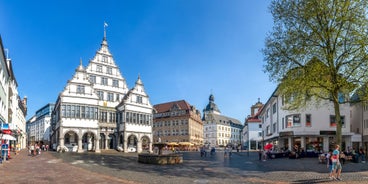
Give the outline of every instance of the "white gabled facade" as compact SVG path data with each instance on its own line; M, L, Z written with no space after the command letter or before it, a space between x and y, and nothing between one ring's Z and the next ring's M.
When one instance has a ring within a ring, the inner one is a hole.
M120 105L117 106L118 114L118 129L119 141L118 145L126 152L140 152L145 151L152 152L152 144L153 140L152 133L152 126L153 108L149 100L149 96L145 92L143 84L139 76L134 87L126 94Z
M121 126L118 126L118 114L117 109L118 105L122 108L139 116L144 115L148 121L148 125L127 124L124 129L137 136L137 142L141 143L140 141L151 144L152 136L152 108L149 102L148 96L144 91L143 85L139 78L134 88L128 91L127 84L114 60L114 59L108 48L106 37L104 35L100 48L89 62L85 69L81 62L79 67L75 71L73 78L67 82L65 89L61 92L56 102L52 117L51 141L54 149L78 152L92 151L99 152L103 149L117 149L121 144L118 137L126 133L120 131ZM141 101L136 102L136 96L139 96ZM139 144L136 151L142 151Z
M91 151L100 152L99 143L98 110L98 97L88 79L88 76L83 67L81 62L79 66L75 71L75 73L71 80L69 80L63 91L59 94L52 116L53 129L51 142L53 143L52 148L59 151L64 150L72 151L76 152Z
M293 151L296 144L299 149L302 149L308 153L326 152L334 147L336 139L336 129L334 109L332 102L326 100L317 105L312 99L305 108L295 111L284 110L284 108L287 104L283 97L277 93L277 88L264 106L260 114L262 121L262 131L264 143L270 143L274 144L274 149L283 150L287 149ZM340 105L340 113L343 120L342 135L342 150L346 149L350 146L352 146L352 139L353 133L350 132L350 104L344 103Z
M116 107L127 93L128 89L125 79L123 78L118 66L116 64L113 57L108 48L106 37L104 37L100 49L96 53L93 59L91 60L86 68L86 72L88 76L90 83L92 83L95 93L98 97L98 119L99 135L101 139L100 144L100 149L112 149L116 148L117 144L117 126Z

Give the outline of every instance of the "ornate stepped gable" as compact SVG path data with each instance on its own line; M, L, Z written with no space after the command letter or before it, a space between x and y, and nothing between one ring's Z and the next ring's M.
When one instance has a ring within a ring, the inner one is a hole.
M120 71L118 66L116 65L112 55L109 50L106 38L104 37L100 48L96 53L93 59L91 59L86 69L90 82L92 83L96 93L100 98L101 102L113 102L107 105L114 108L127 93L128 89L127 84ZM109 96L108 97L108 93L112 93L113 97ZM102 103L99 105L103 105Z
M96 95L92 86L88 79L88 75L82 65L82 61L81 59L80 64L77 68L76 67L75 73L72 78L72 79L68 80L68 81L65 87L60 96L63 97L63 102L67 101L72 102L76 101L72 99L79 98L84 98L98 100L98 96ZM95 105L97 105L97 101L96 100ZM69 100L67 100L67 97L69 97Z
M135 81L135 86L131 89L128 92L124 97L123 101L119 104L119 106L123 104L133 104L131 103L138 104L142 104L143 106L147 106L147 105L151 107L151 105L149 101L149 97L146 93L144 89L144 86L140 78L140 76L138 76L138 78L136 82Z
M100 47L96 52L95 56L89 62L86 68L80 63L73 76L67 83L63 91L59 94L53 114L53 121L55 122L53 126L52 141L59 149L71 149L78 152L91 151L100 152L100 149L115 149L119 147L123 148L124 152L128 152L128 140L142 140L141 144L134 143L138 153L145 149L152 151L152 108L140 77L139 76L134 86L130 91L127 86L126 82L114 60L112 55L109 51L105 34ZM136 124L128 124L116 123L120 119L125 112L134 115L139 115L139 126Z

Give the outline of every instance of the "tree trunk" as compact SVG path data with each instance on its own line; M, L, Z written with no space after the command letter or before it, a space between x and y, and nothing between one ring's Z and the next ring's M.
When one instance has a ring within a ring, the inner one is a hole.
M336 144L341 146L342 140L342 124L340 112L340 106L338 101L338 97L337 92L335 97L334 95L333 101L335 113L336 132Z

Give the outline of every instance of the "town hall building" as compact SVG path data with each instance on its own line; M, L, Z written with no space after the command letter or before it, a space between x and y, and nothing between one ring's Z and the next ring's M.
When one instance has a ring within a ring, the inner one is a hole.
M143 147L151 150L152 138L152 107L149 101L148 95L145 93L141 79L138 77L135 87L129 90L126 82L114 60L112 55L109 50L105 30L100 49L96 52L95 56L91 59L86 67L84 67L81 59L79 65L75 70L75 74L67 83L63 91L59 94L52 114L51 145L58 151L84 152L89 151L99 152L103 149L119 149L125 152L141 152ZM135 126L125 127L123 119L127 117L136 119L132 122ZM131 146L136 148L128 150L128 143L130 143L127 139L130 134L136 135L132 145ZM129 111L136 116L130 117ZM141 120L145 120L144 124L139 124ZM143 142L145 145L136 145ZM129 130L129 134L124 132ZM140 141L142 137L144 141Z

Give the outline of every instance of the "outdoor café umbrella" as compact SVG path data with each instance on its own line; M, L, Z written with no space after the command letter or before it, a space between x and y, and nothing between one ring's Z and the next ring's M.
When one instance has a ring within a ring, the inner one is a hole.
M188 146L192 145L192 143L188 142L179 142L179 145Z
M177 146L179 145L175 142L170 142L166 144L169 146Z
M265 145L264 148L265 150L269 150L272 149L273 145L270 143L269 143Z
M0 136L1 139L6 140L16 140L16 138L8 134L2 134L4 135Z

